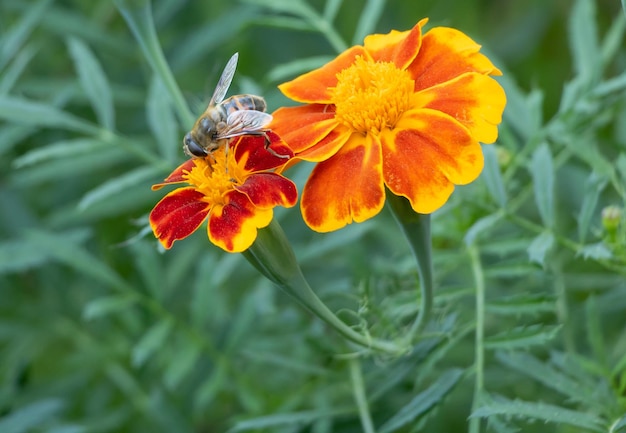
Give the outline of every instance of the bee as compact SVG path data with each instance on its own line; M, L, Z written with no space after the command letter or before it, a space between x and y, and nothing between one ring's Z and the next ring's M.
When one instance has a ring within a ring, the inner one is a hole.
M272 121L272 116L265 112L267 106L265 101L262 97L249 94L235 95L223 100L234 76L238 59L238 53L235 53L227 63L217 84L208 106L202 115L198 118L193 127L185 136L183 142L183 150L190 157L207 157L214 151L222 146L228 146L228 142L235 137L246 135L264 135L266 142L266 149L275 156L288 159L288 155L279 155L269 148L270 143L266 133L268 129L264 128Z

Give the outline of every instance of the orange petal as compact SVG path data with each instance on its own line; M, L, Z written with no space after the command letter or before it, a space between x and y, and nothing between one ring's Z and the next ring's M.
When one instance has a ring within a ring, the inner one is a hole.
M182 239L193 233L204 221L210 210L210 205L202 200L204 195L191 186L174 190L161 199L150 213L149 219L150 225L155 235L164 247L170 249L174 241Z
M277 87L288 97L296 101L308 103L316 103L327 104L331 103L331 88L335 87L337 83L337 74L344 69L352 65L357 56L369 57L367 53L362 46L354 46L343 52L337 57L322 67L302 75L291 81L282 84Z
M172 172L163 182L156 184L152 186L152 190L159 190L164 186L168 184L179 183L185 182L184 175L190 171L195 165L193 158L188 160L183 163Z
M297 189L294 183L290 180L276 173L254 173L248 177L243 185L235 186L236 190L245 194L252 203L257 207L266 209L278 206L290 207L294 206L297 200Z
M477 140L484 143L493 143L497 139L498 133L497 125L501 122L504 108L506 104L506 96L503 89L498 82L488 76L475 73L466 73L445 83L422 90L415 95L415 106L429 108L449 114L467 127Z
M427 214L434 212L446 202L454 188L453 184L466 184L477 178L483 168L483 158L480 146L463 125L446 115L433 110L417 109L406 113L393 131L383 133L382 137L385 183L394 194L408 197L415 212Z
M279 109L273 113L273 121L268 127L277 133L288 145L296 154L309 148L325 138L330 132L337 127L338 122L335 118L334 106L321 104L309 104L296 107L284 107Z
M271 221L273 214L272 209L262 209L255 207L245 195L236 191L231 191L225 195L226 205L220 206L215 206L209 217L208 228L208 236L211 242L228 252L241 252L250 247L255 240L257 235L257 229L267 226Z
M455 29L443 27L438 27L430 30L423 36L420 52L409 69L415 81L415 90L424 89L447 81L467 72L477 72L481 74L496 75L501 75L500 71L494 66L488 58L479 52L481 46L463 33Z
M421 29L427 23L428 19L423 19L416 24L410 31L401 32L394 30L387 34L375 34L367 36L364 41L364 47L370 54L375 61L388 62L392 62L400 69L404 70L414 60L420 49L421 41Z
M307 149L299 153L297 157L303 160L314 162L319 162L327 160L337 153L342 146L348 141L352 133L348 127L343 125L338 125L336 128L314 146Z
M359 134L353 134L348 142L331 159L317 164L306 184L302 196L301 207L304 220L311 229L321 232L327 232L339 229L353 222L362 222L378 214L384 205L385 196L382 175L381 146L375 137L370 136L364 137Z

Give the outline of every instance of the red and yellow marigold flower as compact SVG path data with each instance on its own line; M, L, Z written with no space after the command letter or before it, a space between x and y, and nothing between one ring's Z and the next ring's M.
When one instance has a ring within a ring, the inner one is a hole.
M494 143L506 100L503 88L490 76L502 74L479 50L480 46L463 33L452 28L436 27L422 35L425 18L409 31L366 36L363 46L353 46L325 65L278 87L285 95L305 105L276 110L271 127L292 147L297 159L317 162L303 190L300 207L306 223L314 230L325 232L338 229L354 221L361 222L374 216L382 209L385 201L385 186L393 194L406 197L415 212L426 214L434 212L446 202L456 185L466 184L476 179L484 166L480 143Z
M197 158L186 161L167 177L164 182L153 186L155 190L169 184L184 183L188 184L169 193L156 205L150 214L149 221L155 235L165 248L170 248L174 241L185 238L196 230L208 218L208 237L211 242L229 252L241 252L250 247L256 238L257 229L265 227L272 221L274 206L293 207L298 199L295 183L270 170L285 164L285 160L274 154L293 156L292 152L276 134L269 131L268 135L274 155L265 148L265 138L261 136L243 136L233 141L228 149L220 148L206 158Z

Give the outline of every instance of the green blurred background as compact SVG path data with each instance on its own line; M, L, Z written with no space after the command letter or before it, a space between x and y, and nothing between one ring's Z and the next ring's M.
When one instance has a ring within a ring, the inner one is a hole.
M160 81L115 4L139 8L144 2L0 0L0 433L37 432L363 432L355 406L348 354L357 351L258 275L242 256L227 254L209 244L203 229L164 254L147 227L147 214L163 194L149 189L184 159L181 140L189 125L180 124L167 88ZM157 36L173 75L194 114L202 112L227 59L240 52L238 71L229 94L253 93L265 96L271 111L290 102L278 92L276 85L338 54L324 29L324 16L333 16L331 27L349 47L368 33L408 29L425 16L431 26L452 26L472 36L502 71L509 100L499 146L500 165L490 152L489 178L459 190L433 221L437 292L435 317L428 339L417 342L413 353L397 359L364 354L361 365L374 424L382 431L467 431L509 431L550 432L625 431L626 301L623 230L610 240L602 225L600 210L611 203L623 207L624 165L613 165L626 150L624 83L623 11L618 1L471 0L207 1L154 0L152 7ZM387 338L398 338L415 309L416 269L407 245L388 211L368 222L325 235L309 232L296 210L275 212L292 242L305 273L322 298L354 328ZM468 250L480 252L487 283L487 315L475 315L476 273ZM533 183L555 185L556 225L543 222ZM493 192L494 181L509 194L514 214L475 225L502 208ZM485 351L484 390L475 394L475 350ZM537 149L548 149L548 175L533 170ZM301 188L311 167L302 164L291 175ZM471 411L483 406L491 421L467 421ZM481 346L473 339L477 324L494 340ZM556 235L553 247L533 243L545 230ZM497 405L499 397L534 402L538 406ZM592 93L614 76L623 78L599 96ZM585 59L592 60L593 78L585 77ZM468 233L476 236L478 247L467 248ZM568 386L550 385L551 376ZM541 423L525 423L534 413ZM595 33L602 44L595 54Z

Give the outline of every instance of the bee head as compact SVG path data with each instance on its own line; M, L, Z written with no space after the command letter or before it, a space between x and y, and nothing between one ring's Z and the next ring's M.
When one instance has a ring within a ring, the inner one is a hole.
M209 154L206 150L195 141L191 133L187 133L184 138L183 143L183 149L186 154L193 157L205 157Z
M217 135L217 128L218 130L217 122L208 115L201 118L199 126L199 130L207 137L211 140L214 140Z

